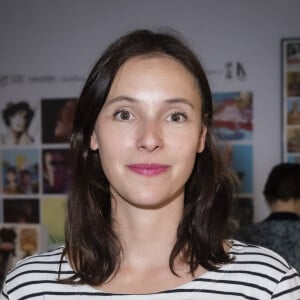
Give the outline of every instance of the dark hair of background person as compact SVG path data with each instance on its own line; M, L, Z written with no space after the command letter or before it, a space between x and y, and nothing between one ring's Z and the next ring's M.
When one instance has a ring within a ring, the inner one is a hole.
M118 239L112 228L111 209L109 183L102 169L98 152L90 150L90 139L98 116L105 102L116 74L122 65L128 60L135 57L171 57L184 66L193 76L196 80L201 98L201 109L202 125L207 126L207 133L204 151L196 156L195 164L191 175L186 185L183 216L177 231L177 239L169 259L170 270L175 274L173 267L174 260L179 254L183 254L193 273L199 265L209 270L215 270L220 264L229 262L230 258L224 249L223 241L227 234L227 228L234 186L230 170L224 164L220 156L212 130L213 109L211 91L203 69L198 59L186 45L178 34L172 31L168 31L155 33L147 30L136 30L118 39L106 49L93 68L83 88L75 113L71 138L71 148L73 167L73 180L69 197L66 227L66 244L64 252L68 257L73 268L77 273L66 282L73 283L86 283L92 285L97 285L106 281L118 271L122 250Z
M300 199L300 184L299 186L300 178L300 165L292 163L281 163L273 168L270 173L265 184L263 193L265 197L268 204L272 204L278 200L287 201L291 199Z
M34 115L34 111L32 110L27 102L23 101L15 103L8 103L7 106L2 112L3 119L6 125L9 126L10 126L10 117L15 115L17 112L24 111L26 112L25 121L26 119L25 128L26 129L27 129Z

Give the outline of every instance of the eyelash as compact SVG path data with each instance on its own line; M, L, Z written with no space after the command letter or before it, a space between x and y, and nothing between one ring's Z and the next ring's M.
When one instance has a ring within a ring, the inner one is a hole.
M183 122L187 120L187 115L184 113L180 111L176 111L172 113L171 113L168 118L170 118L174 116L179 117L181 117L185 120L178 121L174 121L179 123L182 122Z
M128 117L131 118L131 112L130 114L129 110L125 109L117 109L113 114L113 116L115 119L124 120L117 116L122 113L126 113L130 116Z
M184 112L180 111L176 111L167 116L167 120L171 121L172 122L179 123L183 122L187 120L187 116ZM117 109L113 114L113 116L114 118L122 121L123 120L130 120L132 117L132 115L130 111L126 109L120 108L122 109ZM120 116L121 113L125 113L128 114L129 119L122 119ZM174 116L179 117L184 119L182 120L176 121L172 120L172 116L173 118Z

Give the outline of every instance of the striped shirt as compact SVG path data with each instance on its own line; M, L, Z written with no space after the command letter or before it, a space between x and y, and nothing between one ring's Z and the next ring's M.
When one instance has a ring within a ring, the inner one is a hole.
M233 262L222 266L216 271L208 271L197 278L176 288L156 293L139 295L125 294L113 294L96 289L88 285L70 285L57 282L62 247L56 250L26 258L18 263L12 271L8 273L0 296L0 300L9 299L68 299L72 300L81 299L133 300L179 300L188 299L215 300L256 299L265 300L269 299L300 300L300 277L296 270L290 266L283 258L274 252L265 248L246 244L236 241L230 241L234 244L230 250L230 255L234 256ZM67 261L63 259L61 271L62 277L68 277L74 273Z

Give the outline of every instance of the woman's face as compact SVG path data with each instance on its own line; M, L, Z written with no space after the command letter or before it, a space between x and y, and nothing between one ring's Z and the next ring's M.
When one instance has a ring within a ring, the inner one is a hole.
M8 182L15 182L16 180L16 172L11 170L8 170L6 174L6 178Z
M10 126L13 131L17 133L21 133L25 131L26 129L26 120L27 112L25 111L19 111L14 114L14 115L10 117Z
M127 205L144 208L158 208L177 199L183 202L185 184L193 169L196 153L204 150L206 130L201 121L201 99L194 77L179 63L170 57L137 57L129 60L122 66L116 75L105 103L98 117L91 139L90 146L92 150L98 150L104 171L110 183L112 200Z

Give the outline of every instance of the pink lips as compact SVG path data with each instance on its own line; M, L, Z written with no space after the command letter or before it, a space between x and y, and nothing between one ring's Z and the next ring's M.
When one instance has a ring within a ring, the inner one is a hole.
M168 165L156 164L134 164L132 165L128 165L128 168L132 171L138 174L145 176L154 176L159 175L165 172L166 172L169 167Z

